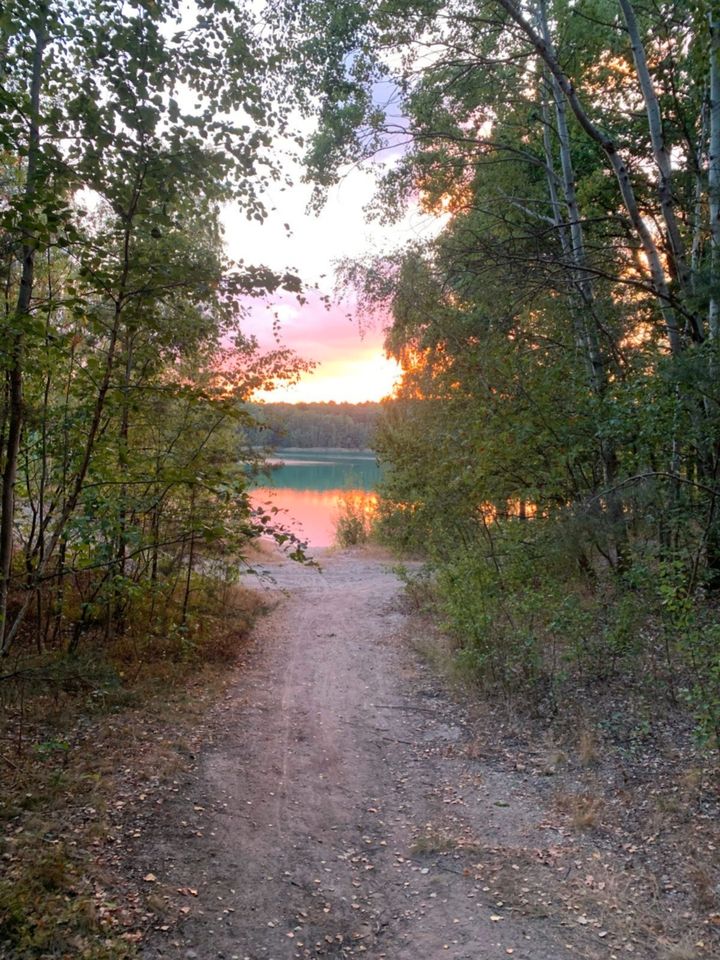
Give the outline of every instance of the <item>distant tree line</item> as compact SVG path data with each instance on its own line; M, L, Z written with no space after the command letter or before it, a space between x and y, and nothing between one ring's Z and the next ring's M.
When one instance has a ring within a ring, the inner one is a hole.
M250 431L249 441L255 446L290 447L324 447L348 449L367 449L372 445L375 428L381 407L380 403L366 402L357 404L329 402L308 403L271 403L254 406L253 413L260 426Z

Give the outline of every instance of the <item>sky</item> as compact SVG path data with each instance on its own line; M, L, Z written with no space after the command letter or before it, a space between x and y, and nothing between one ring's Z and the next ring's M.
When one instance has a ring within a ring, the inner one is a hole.
M293 297L285 295L265 303L251 303L244 331L256 335L262 347L275 347L272 326L275 314L280 319L282 344L296 350L304 359L317 362L315 371L305 375L297 386L274 390L266 399L294 402L334 400L356 402L380 399L391 392L399 373L397 365L386 357L383 350L383 319L361 330L353 311L352 301L339 302L334 292L334 261L390 249L436 230L437 220L412 209L401 223L387 228L365 220L363 209L373 196L375 179L372 170L353 167L330 193L321 214L307 213L312 187L301 183L299 171L295 171L296 186L291 188L271 187L265 199L269 214L264 224L249 222L241 212L228 207L224 214L227 251L232 258L256 264L261 263L277 270L294 269L308 286L318 284L318 291L309 290L306 305L299 305ZM322 300L323 293L331 299L330 309Z
M272 325L276 314L280 317L282 345L293 348L303 359L315 362L316 368L293 387L276 389L267 399L291 401L352 401L377 400L391 393L400 371L396 363L385 356L383 348L384 334L382 317L374 326L364 323L362 332L353 314L352 303L339 303L335 294L334 263L344 258L380 253L437 232L440 221L415 209L409 211L402 222L387 228L365 219L364 208L375 194L375 173L371 167L353 166L329 192L325 206L319 215L307 211L313 187L302 183L302 169L294 155L295 145L281 139L275 146L283 171L296 185L271 184L263 198L269 214L263 224L248 220L241 210L228 206L223 215L227 253L232 259L298 274L308 289L317 284L317 291L308 290L306 303L301 307L293 297L282 296L271 302L250 301L243 332L256 336L262 348L276 348ZM373 100L401 130L403 126L402 116L396 113L397 89L388 81L379 81L373 89ZM403 136L390 143L380 162L389 166L403 155ZM316 123L312 118L295 116L293 126L308 140ZM192 23L198 12L193 0L189 0L186 9L187 20ZM323 295L332 301L328 310Z

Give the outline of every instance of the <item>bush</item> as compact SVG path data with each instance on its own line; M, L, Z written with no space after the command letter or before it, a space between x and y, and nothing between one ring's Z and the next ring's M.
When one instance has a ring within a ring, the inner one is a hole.
M335 525L335 542L342 547L348 547L367 543L372 538L376 511L376 499L374 495L359 491L352 491L341 496L339 503L339 510Z

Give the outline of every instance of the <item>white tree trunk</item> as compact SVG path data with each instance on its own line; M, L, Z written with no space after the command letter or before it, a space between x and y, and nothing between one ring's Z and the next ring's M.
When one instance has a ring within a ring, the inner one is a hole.
M635 66L645 105L654 159L659 175L657 187L663 220L666 228L670 255L673 263L675 275L681 289L687 290L690 284L690 279L684 242L675 211L672 182L672 166L670 154L666 146L659 102L648 67L644 46L641 40L638 26L631 0L618 0L628 29Z
M708 174L709 184L710 239L711 255L710 280L710 297L708 313L709 330L711 339L717 342L720 331L720 304L717 289L720 273L720 19L713 19L711 13L710 22L710 99L709 170Z
M701 263L703 243L705 187L704 176L704 162L707 150L706 145L708 130L708 93L703 98L699 139L695 152L694 166L695 184L692 226L692 238L690 264L692 293L697 294L696 286Z
M533 27L514 0L496 0L527 37L558 83L578 122L589 138L599 145L613 169L628 216L637 234L648 262L651 282L664 323L670 352L675 355L682 351L682 342L668 280L657 243L639 208L627 165L619 154L614 141L595 125L583 107L572 83L561 67L553 51Z
M567 117L565 96L555 77L551 73L550 80L554 103L561 164L563 189L566 206L576 286L587 312L582 319L583 332L592 386L595 392L602 393L606 385L606 376L595 323L595 301L593 285L587 271L587 263L583 229L576 190ZM539 25L548 49L553 53L553 48L549 30L545 0L539 0Z

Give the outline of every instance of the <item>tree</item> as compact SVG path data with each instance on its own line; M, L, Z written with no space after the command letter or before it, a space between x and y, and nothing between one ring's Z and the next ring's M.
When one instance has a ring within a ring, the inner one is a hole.
M276 172L266 151L273 133L285 124L273 102L269 47L247 11L224 0L202 0L190 21L178 2L83 0L49 2L5 5L0 23L4 55L2 147L9 188L2 216L5 300L3 348L6 384L2 437L2 511L0 515L0 609L3 653L7 652L45 584L58 580L61 595L71 553L93 568L102 563L121 627L127 582L137 576L144 526L132 464L141 462L144 412L163 391L182 409L190 394L209 417L202 428L211 436L254 385L296 375L301 365L286 352L277 351L262 361L253 342L237 341L247 366L243 389L228 386L225 405L204 384L215 366L227 364L224 345L237 332L239 298L283 287L298 291L298 278L224 260L218 215L221 203L240 203L249 218L263 219L262 188ZM169 488L196 487L196 476L210 450L201 443ZM22 540L24 596L10 617L7 598L14 579L13 553ZM165 462L174 452L161 446L154 453ZM184 367L184 385L172 373L175 365Z
M717 224L717 32L711 4L666 2L651 8L626 0L379 1L343 5L333 43L313 44L311 29L304 51L318 63L321 125L307 155L308 169L321 191L350 163L381 159L376 215L392 220L414 203L445 218L435 238L371 261L343 265L344 279L359 290L366 308L390 317L386 347L404 366L399 398L382 419L377 446L387 465L381 525L391 539L426 549L449 620L500 676L540 675L545 667L539 635L550 630L548 608L575 609L573 631L582 621L576 590L605 589L626 600L625 585L656 584L672 578L679 592L717 586L719 441L716 322ZM511 658L482 644L494 629ZM673 650L691 672L692 655ZM317 4L307 3L307 17L320 16Z

